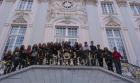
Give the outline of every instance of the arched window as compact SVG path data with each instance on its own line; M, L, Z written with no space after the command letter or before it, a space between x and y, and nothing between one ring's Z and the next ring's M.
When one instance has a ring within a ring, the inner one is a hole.
M33 0L20 0L20 1L17 7L17 10L31 10L33 2Z

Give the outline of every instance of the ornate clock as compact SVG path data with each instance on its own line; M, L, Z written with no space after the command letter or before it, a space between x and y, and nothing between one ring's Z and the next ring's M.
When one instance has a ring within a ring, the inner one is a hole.
M71 1L65 1L62 3L63 7L68 9L72 8L73 4Z
M66 11L64 10L71 11L75 11L77 8L77 4L70 0L63 0L61 1L54 1L52 5L52 8L54 8L61 11Z

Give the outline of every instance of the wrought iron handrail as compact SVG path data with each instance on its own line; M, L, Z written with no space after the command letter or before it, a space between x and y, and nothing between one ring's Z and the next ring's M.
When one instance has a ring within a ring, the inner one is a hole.
M128 78L130 78L137 81L140 81L140 67L137 66L130 63L124 62L122 62L122 75ZM0 61L0 75L3 75L5 66L4 67L4 62L2 61ZM104 68L107 69L106 65L105 64ZM115 67L114 66L114 68L115 68Z
M125 62L127 63L123 62L122 65L123 76L128 77L135 80L140 81L140 67L137 66L130 63Z
M5 66L4 65L3 61L0 60L0 76L3 75Z

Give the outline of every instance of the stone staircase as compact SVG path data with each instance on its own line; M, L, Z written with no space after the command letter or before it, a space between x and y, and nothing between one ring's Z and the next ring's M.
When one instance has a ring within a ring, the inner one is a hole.
M137 80L137 82L132 79L131 79L128 77L122 76L113 72L109 71L104 68L99 67L95 66L94 67L88 66L56 66L38 65L33 65L35 66L30 66L26 68L4 75L0 76L0 83L139 83Z
M91 69L96 70L97 70L97 69L108 73L108 74L112 73L111 74L122 78L127 79L134 82L129 82L131 83L140 83L140 67L133 65L129 63L122 63L122 73L123 71L122 75L119 75L114 72L109 71L108 72L107 67L108 66L104 65L104 68L103 68L96 66L64 66L64 65L62 66L58 65L60 66L52 65L49 66L45 65L38 65L30 66L26 68L19 70L18 70L14 72L8 73L10 74L3 75L3 69L4 65L0 63L0 83L2 83L1 80L5 79L9 78L7 77L14 78L11 76L16 76L14 75L19 74L25 71L31 71L32 69L36 69L40 68L41 69L45 69L47 70L51 68L51 69L55 68L53 69L67 69L65 70L70 69L70 70L73 69L78 69L82 70L83 69L87 70L88 69L93 70ZM111 82L109 83L113 83L115 82ZM115 66L114 69L115 71ZM4 83L6 83L5 81ZM124 83L123 81L122 83Z
M130 78L139 82L140 83L140 67L134 65L129 63L122 63L122 66L123 76Z

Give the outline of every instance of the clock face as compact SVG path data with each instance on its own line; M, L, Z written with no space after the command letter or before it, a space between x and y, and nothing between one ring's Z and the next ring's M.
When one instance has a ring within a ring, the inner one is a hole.
M64 8L68 8L66 9L72 8L73 4L72 2L68 1L64 1L62 4Z
M53 3L52 7L58 10L63 11L67 10L68 11L75 11L77 6L73 1L66 0L64 1L57 1L53 2Z

